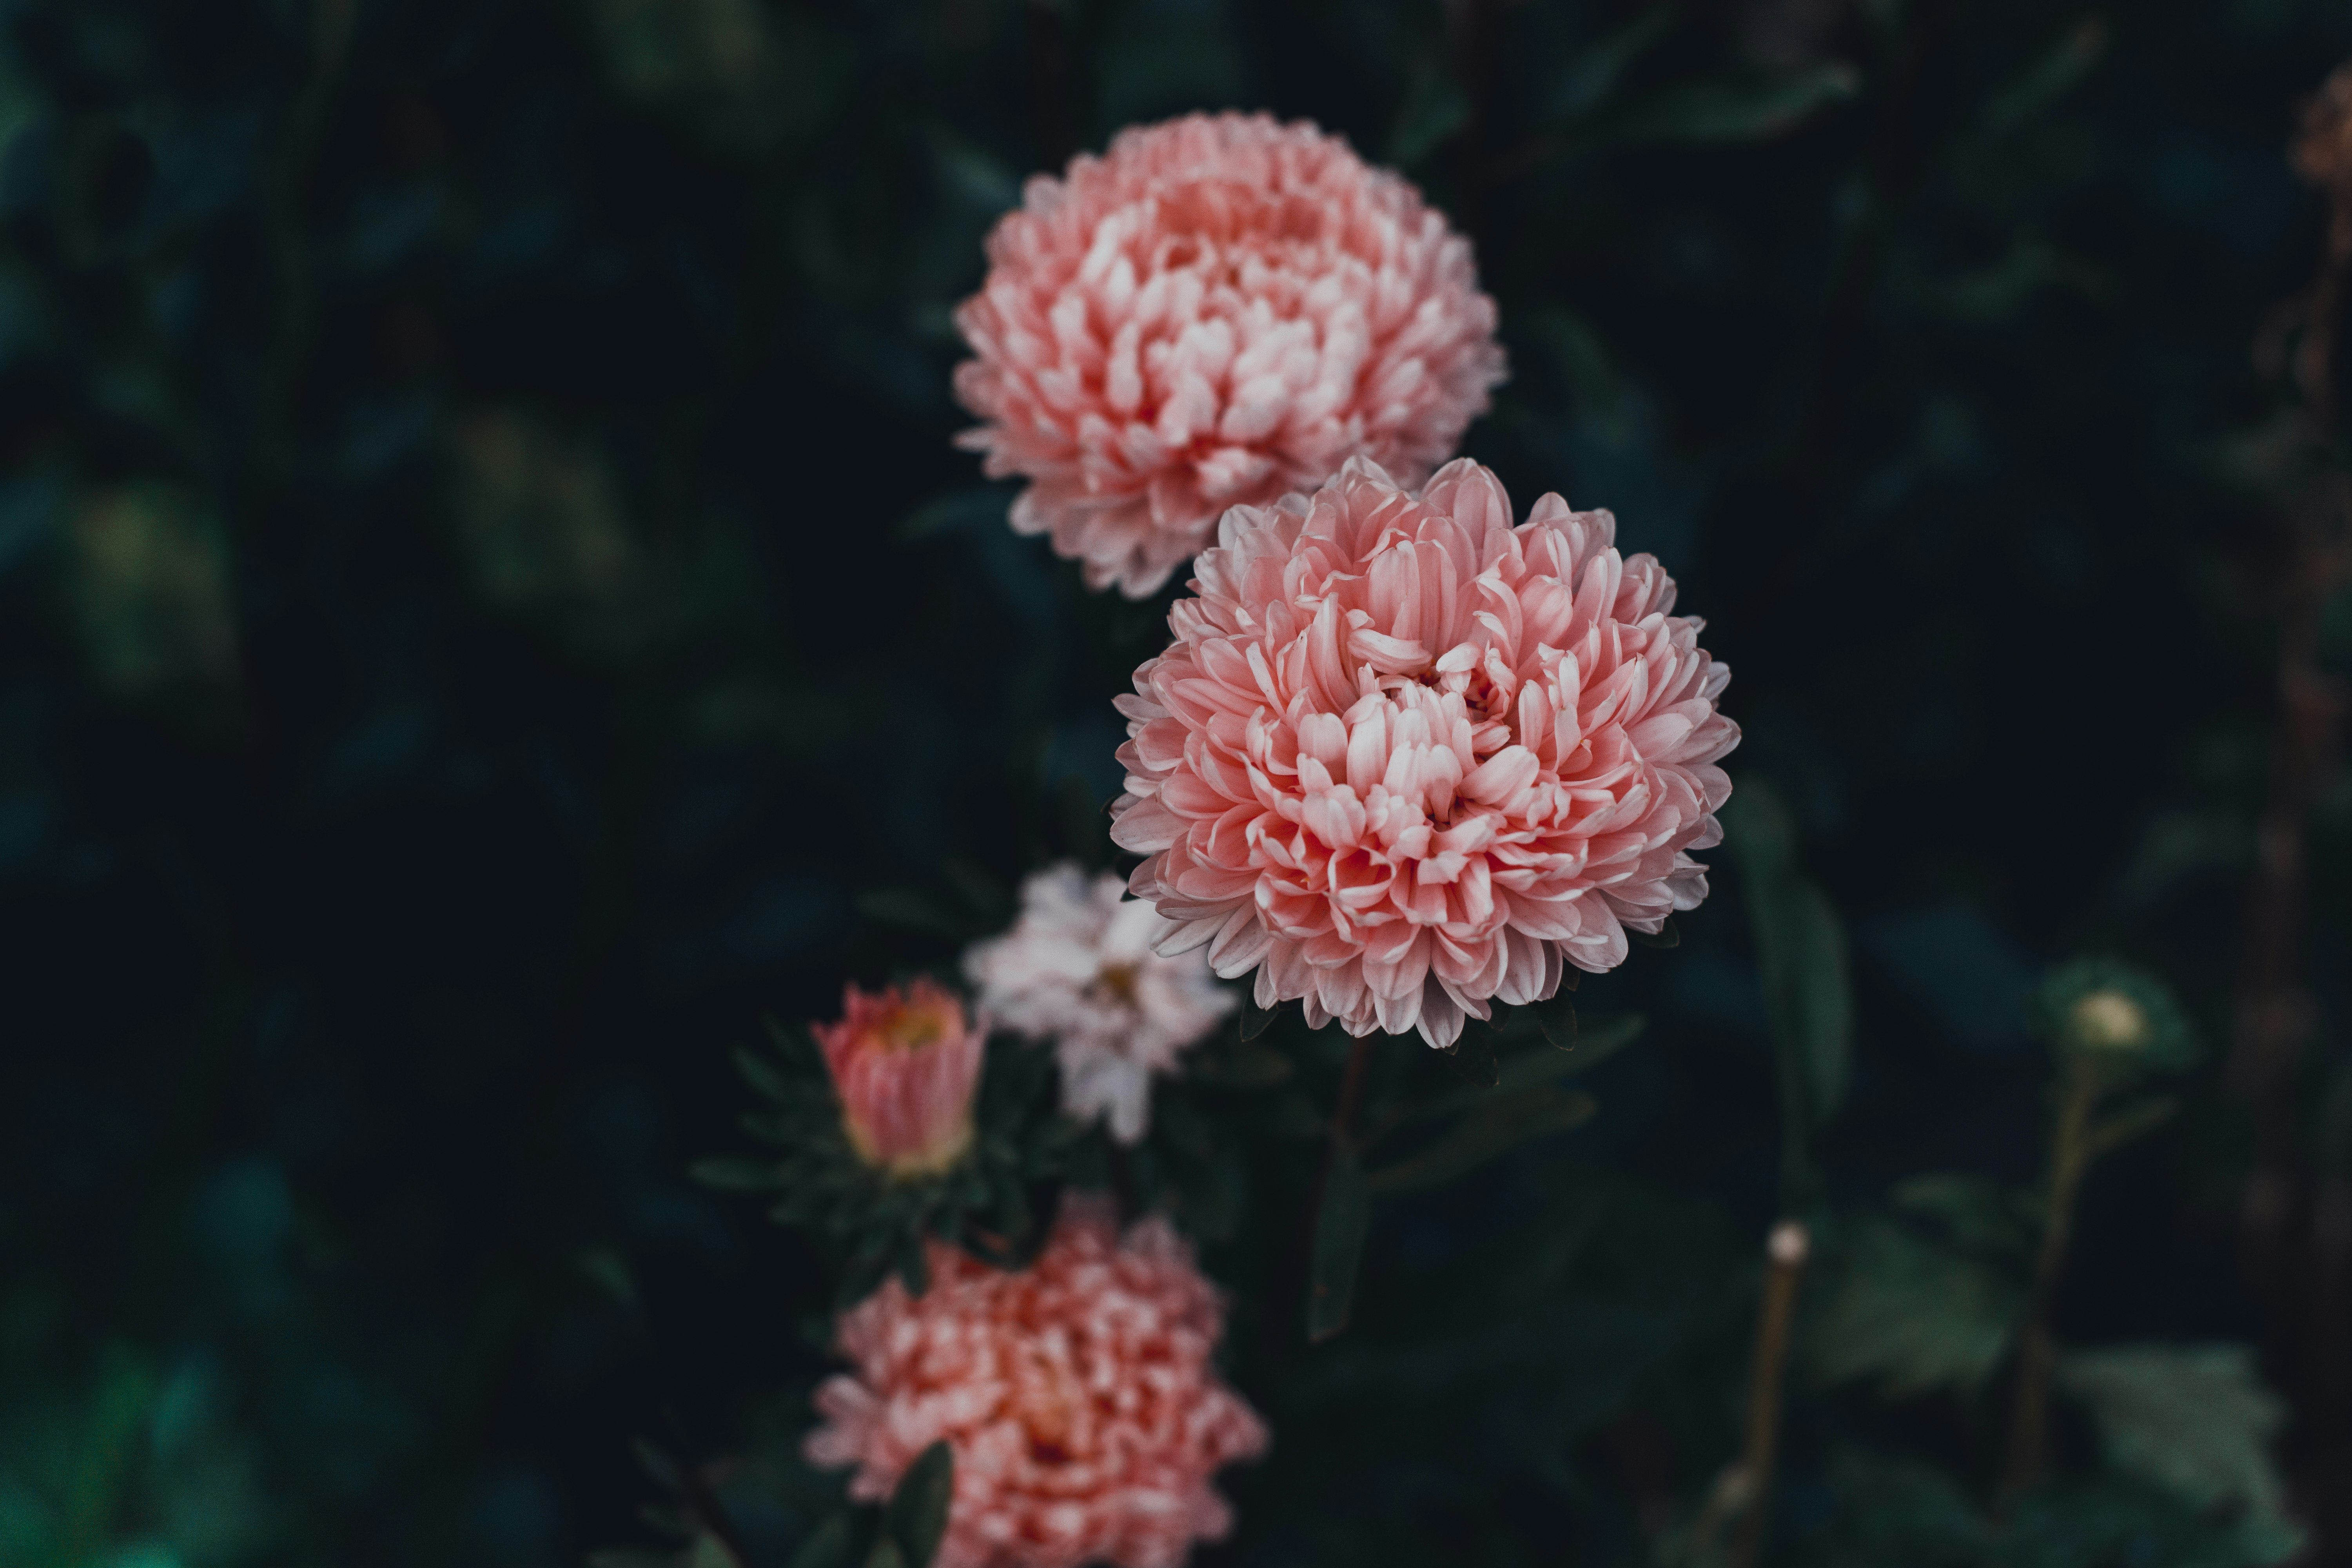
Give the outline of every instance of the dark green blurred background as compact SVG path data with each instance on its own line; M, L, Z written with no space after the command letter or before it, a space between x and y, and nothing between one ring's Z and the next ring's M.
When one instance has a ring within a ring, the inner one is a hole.
M2352 47L2352 11L2316 0L9 0L0 7L0 1564L569 1564L634 1531L640 1435L688 1455L787 1448L823 1361L803 1334L831 1285L752 1209L684 1177L692 1157L729 1146L742 1098L726 1058L765 1014L824 1013L845 979L952 957L924 914L953 889L1006 886L1066 853L1108 859L1100 807L1118 788L1110 700L1159 646L1163 601L1137 606L1081 590L1075 569L1003 526L1007 490L979 482L947 394L982 236L1023 180L1125 124L1198 107L1265 106L1403 167L1477 239L1515 374L1468 447L1524 505L1550 488L1659 552L1735 673L1727 705L1748 736L1733 762L1791 803L1812 869L1848 924L1860 989L1854 1100L1823 1144L1833 1188L1863 1196L1923 1168L2028 1179L2037 1168L2044 1067L2020 999L2033 975L2079 951L2126 952L2168 975L2217 1048L2227 1035L2271 720L2278 489L2263 431L2285 398L2250 346L2312 272L2324 208L2287 169L2295 104ZM1418 1359L1304 1357L1289 1299L1244 1300L1235 1329L1244 1386L1277 1432L1274 1465L1236 1478L1241 1545L1215 1561L1520 1563L1638 1561L1643 1534L1712 1475L1713 1390L1737 1367L1748 1310L1722 1284L1775 1208L1771 1061L1733 877L1673 953L1642 952L1583 999L1643 1009L1650 1037L1601 1085L1602 1119L1567 1153L1403 1209L1374 1237L1360 1343L1408 1345L1430 1313L1478 1330ZM2058 1308L2061 1332L2261 1340L2234 1258L2243 1119L2213 1050L2174 1127L2103 1169ZM1464 1285L1461 1247L1542 1248L1559 1235L1546 1173L1604 1173L1617 1237L1574 1298ZM2312 847L2315 1122L2340 1066L2351 793L2324 793ZM1792 1530L1817 1521L1824 1433L1894 1431L1935 1447L1967 1415L1815 1404L1790 1437Z

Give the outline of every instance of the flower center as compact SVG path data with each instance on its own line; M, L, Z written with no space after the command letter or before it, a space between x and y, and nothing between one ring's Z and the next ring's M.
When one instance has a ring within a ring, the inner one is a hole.
M1126 1007L1136 1005L1139 965L1132 963L1110 963L1100 967L1089 989L1097 998Z

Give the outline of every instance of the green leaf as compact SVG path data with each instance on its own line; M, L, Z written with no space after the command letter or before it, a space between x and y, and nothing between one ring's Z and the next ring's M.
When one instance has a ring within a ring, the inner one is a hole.
M1974 1389L2002 1360L2025 1305L2025 1291L2015 1279L1990 1264L1922 1240L1895 1226L1878 1221L1861 1229L1833 1272L1830 1292L1808 1335L1808 1360L1814 1377L1826 1385L1873 1376L1887 1398L1911 1397L1940 1388Z
M2004 132L2044 112L2085 79L2105 55L2111 31L2102 17L2091 16L2077 23L2063 37L1988 96L1979 121L1984 132Z
M1895 1205L1909 1213L1932 1218L1942 1226L1949 1240L1960 1250L1985 1260L2022 1269L2028 1267L2042 1228L2042 1208L2037 1199L2019 1194L1985 1177L1964 1173L1938 1173L1913 1176L1896 1184L1891 1194Z
M1412 75L1390 138L1385 162L1397 168L1410 170L1419 166L1456 133L1468 121L1472 104L1454 77L1433 63L1425 62Z
M1563 984L1553 996L1529 1005L1546 1041L1560 1051L1574 1051L1579 1040L1579 1022L1574 1005L1573 987Z
M1010 499L1004 489L992 487L971 487L934 497L906 515L896 526L896 536L901 542L912 542L956 531L1004 525Z
M733 1552L716 1535L704 1531L680 1561L679 1568L743 1568Z
M1679 947L1681 941L1680 929L1669 916L1662 922L1660 930L1654 933L1640 931L1629 926L1625 929L1629 942L1634 944L1659 950L1670 950Z
M1280 1011L1279 1004L1274 1008L1260 1008L1253 996L1244 995L1237 1031L1238 1038L1244 1043L1255 1041L1273 1024Z
M1336 1137L1329 1145L1310 1258L1310 1275L1306 1313L1307 1337L1311 1343L1324 1342L1341 1332L1348 1324L1360 1256L1369 1229L1371 1202L1360 1163L1353 1150Z
M909 1568L902 1552L897 1544L887 1534L877 1539L866 1560L865 1568Z
M853 1522L847 1514L837 1512L828 1517L810 1534L792 1558L790 1568L848 1568L853 1555Z
M794 1085L777 1062L763 1055L740 1047L733 1055L740 1073L754 1090L778 1102L790 1104L797 1098Z
M1443 1116L1450 1116L1555 1080L1587 1071L1618 1053L1640 1036L1647 1024L1644 1016L1635 1014L1612 1018L1595 1029L1581 1035L1573 1049L1526 1049L1503 1058L1493 1085L1458 1089L1388 1111L1360 1142L1364 1150L1398 1127Z
M929 1568L947 1525L952 1495L953 1455L947 1442L940 1439L925 1449L905 1471L885 1509L884 1528L888 1538L895 1542L908 1568Z
M2204 1508L2238 1507L2258 1519L2283 1518L2284 1489L2270 1456L2269 1444L2286 1418L2284 1402L2261 1382L2252 1349L2237 1344L2181 1347L2146 1345L2062 1355L2056 1370L2056 1384L2091 1411L2107 1459L2117 1469L2158 1484Z
M1833 1118L1846 1093L1851 1068L1853 1008L1844 933L1825 895L1801 873L1796 862L1794 827L1778 796L1763 781L1741 780L1723 814L1728 844L1738 861L1767 1013L1779 1062L1784 1126L1783 1184L1793 1188L1815 1184L1808 1151L1811 1135ZM1802 1205L1806 1194L1784 1193L1784 1205Z
M1653 5L1632 22L1575 55L1545 101L1544 117L1552 122L1570 121L1582 117L1607 99L1625 71L1665 36L1675 19L1675 8L1670 4Z
M718 1156L696 1161L688 1169L693 1179L706 1185L727 1191L771 1191L782 1185L779 1166L773 1162L745 1157Z
M1595 1113L1597 1103L1588 1095L1543 1084L1480 1106L1421 1152L1368 1174L1368 1191L1380 1195L1428 1189L1452 1182L1531 1138L1580 1126Z
M1856 97L1862 85L1858 71L1844 62L1831 62L1775 76L1704 83L1671 89L1632 108L1606 130L1609 139L1620 142L1712 143L1750 142L1777 136L1791 130L1822 106Z

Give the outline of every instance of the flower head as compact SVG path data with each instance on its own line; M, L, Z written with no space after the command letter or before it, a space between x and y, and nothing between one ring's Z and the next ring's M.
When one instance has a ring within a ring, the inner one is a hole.
M914 1299L895 1278L839 1320L836 1346L855 1370L827 1381L815 1396L824 1421L804 1442L809 1462L823 1468L856 1467L848 1489L858 1500L882 1500L927 1446L944 1438L954 1451L953 1500L936 1568L1177 1568L1196 1541L1222 1539L1231 1526L1231 1510L1211 1485L1217 1468L1263 1453L1268 1439L1263 1422L1215 1373L1210 1358L1223 1329L1223 1305L1167 1221L1154 1215L1119 1235L1111 1208L1100 1200L1069 1200L1042 1253L1027 1270L1002 1273L941 1244L931 1245L929 1289Z
M847 985L841 1021L811 1026L840 1097L845 1131L861 1158L896 1177L933 1174L955 1164L970 1149L973 1137L972 1101L983 1058L985 1032L969 1026L961 1001L926 976L903 988L893 985L871 994Z
M1548 494L1515 529L1508 498L1492 473L1465 459L1445 467L1418 498L1360 458L1318 493L1229 511L1171 618L1173 646L1137 670L1113 839L1147 858L1129 885L1181 926L1167 946L1208 945L1212 968L1229 978L1255 969L1259 1005L1302 998L1311 1024L1338 1019L1352 1033L1419 1031L1436 1047L1457 1039L1465 1017L1553 995L1568 964L1598 973L1623 960L1627 928L1649 932L1706 896L1705 873L1689 852L1714 846L1730 782L1716 763L1737 743L1738 729L1716 709L1729 673L1697 647L1698 621L1670 615L1675 586L1654 557L1619 555L1608 511L1576 512Z
M1089 878L1078 866L1064 864L1029 877L1022 889L1020 916L1008 933L973 946L963 962L983 1009L995 1022L1029 1038L1055 1041L1065 1110L1083 1120L1107 1114L1113 1138L1132 1144L1148 1124L1150 1074L1173 1072L1179 1053L1208 1034L1237 1004L1233 994L1217 984L1200 953L1161 957L1151 948L1171 927L1149 903L1124 898L1125 880L1113 873Z
M2192 1031L2168 987L2147 971L2118 960L2097 958L2074 961L2053 972L2042 983L2034 1007L2042 1031L2060 1051L2122 1071L2180 1069L2196 1060L2197 1047Z
M986 455L986 472L1030 481L1011 511L1017 531L1050 534L1056 552L1083 562L1088 584L1143 597L1207 543L1223 510L1318 485L1358 453L1417 479L1448 457L1506 373L1492 300L1478 290L1470 247L1397 175L1365 165L1342 141L1305 123L1225 112L1121 132L1104 155L1075 158L1063 179L1037 176L987 240L988 279L956 318L976 357L957 369L956 395L984 423L960 439Z

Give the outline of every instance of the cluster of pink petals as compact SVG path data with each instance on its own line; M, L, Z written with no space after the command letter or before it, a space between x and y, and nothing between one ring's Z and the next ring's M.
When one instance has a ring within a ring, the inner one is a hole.
M1180 926L1170 950L1207 943L1213 969L1230 979L1255 968L1259 1004L1302 998L1311 1024L1337 1019L1355 1035L1418 1029L1433 1046L1451 1045L1469 1017L1552 995L1567 964L1599 973L1623 960L1627 928L1649 932L1706 896L1705 874L1689 852L1716 845L1729 780L1717 764L1738 737L1716 707L1729 674L1696 646L1701 622L1670 614L1675 586L1652 556L1620 557L1610 512L1576 512L1549 494L1515 528L1509 499L1493 474L1465 458L1443 468L1418 497L1360 459L1316 494L1230 511L1171 616L1172 647L1137 670L1114 840L1147 858L1129 885Z
M929 1175L950 1167L969 1151L974 1137L972 1103L984 1057L985 1032L970 1025L961 998L925 976L907 987L890 986L874 994L845 986L842 1019L812 1026L841 1100L845 1131L861 1158L896 1176Z
M1061 181L1040 175L990 236L985 286L958 311L957 323L976 356L957 368L957 395L984 424L960 439L986 455L986 472L1030 481L1011 512L1017 531L1049 533L1056 552L1083 562L1088 584L1146 596L1206 544L1223 509L1317 486L1360 453L1416 479L1449 456L1505 373L1493 301L1478 290L1470 247L1397 175L1365 165L1343 142L1307 125L1231 113L1197 115L1120 132L1102 157L1078 156Z
M1211 1356L1223 1330L1223 1303L1164 1218L1145 1218L1121 1237L1108 1202L1076 1197L1067 1202L1045 1250L1026 1271L1001 1272L937 1242L929 1247L929 1289L911 1298L896 1278L839 1320L836 1347L856 1369L822 1385L814 1401L824 1421L805 1439L805 1457L819 1468L855 1468L850 1495L868 1501L887 1498L908 1466L934 1441L948 1440L954 1455L953 1498L936 1568L1177 1568L1197 1541L1222 1539L1232 1513L1211 1482L1221 1466L1259 1456L1268 1444L1264 1423L1214 1373Z

